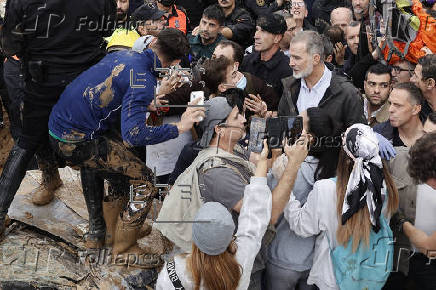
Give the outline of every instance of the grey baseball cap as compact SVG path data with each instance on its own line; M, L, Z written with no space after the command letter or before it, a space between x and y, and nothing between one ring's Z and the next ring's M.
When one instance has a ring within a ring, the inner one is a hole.
M208 147L214 133L215 127L217 125L221 122L228 117L233 109L228 103L226 97L215 97L205 102L206 109L205 113L205 117L203 121L199 124L202 129L203 133L202 137L200 141L200 147L204 148Z
M232 240L235 227L231 214L223 205L217 202L207 202L200 208L195 217L192 229L192 239L195 245L204 253L215 256L224 253Z

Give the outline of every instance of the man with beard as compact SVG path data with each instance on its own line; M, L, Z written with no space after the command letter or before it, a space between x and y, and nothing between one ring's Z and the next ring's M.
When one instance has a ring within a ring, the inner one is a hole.
M389 104L387 101L391 88L391 71L389 67L381 64L377 64L370 67L365 76L364 89L365 93L364 104L364 112L369 125L372 127L380 123L387 121L389 117Z
M117 5L117 10L116 14L117 24L118 27L122 27L127 29L129 17L140 5L144 3L143 1L139 0L118 0L116 1Z
M158 0L157 5L158 9L164 12L165 12L164 18L166 19L168 27L177 29L181 31L186 35L187 32L188 20L187 16L185 11L180 9L181 7L178 8L175 4L175 0Z
M221 30L221 34L226 38L230 40L234 41L241 45L244 49L249 46L252 42L252 38L255 26L253 21L248 11L244 9L237 7L236 6L235 0L218 0L218 3L222 10L225 16L225 20L223 26Z
M363 17L364 18L367 18L369 13L369 0L352 0L352 5L354 17L356 20L361 21Z
M295 116L311 107L316 107L325 108L335 120L341 123L343 131L354 123L366 123L359 91L344 77L336 73L329 70L324 63L324 45L321 37L317 32L311 31L303 31L298 33L291 41L290 46L290 65L293 70L293 76L282 80L283 86L283 94L279 104L278 111L279 116Z
M191 61L196 61L202 57L210 58L212 55L218 43L224 39L220 32L225 17L220 7L216 4L208 7L204 10L203 15L200 21L200 25L194 29L192 35L188 37L189 43L191 47L190 54Z

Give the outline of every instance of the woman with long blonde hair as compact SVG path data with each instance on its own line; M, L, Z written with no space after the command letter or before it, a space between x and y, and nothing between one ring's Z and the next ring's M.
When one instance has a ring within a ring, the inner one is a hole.
M157 290L183 289L232 290L240 290L248 288L251 272L255 258L261 247L261 241L271 217L272 199L271 193L266 180L268 148L264 141L264 147L256 168L255 176L251 177L250 184L245 187L243 203L238 220L238 228L235 239L233 236L235 228L231 213L221 204L216 202L208 202L202 205L197 213L192 228L192 253L179 255L165 264L159 275L156 285Z
M316 284L321 290L328 289L338 289L331 257L332 250L339 246L347 247L350 242L352 251L354 254L359 246L368 247L371 233L379 231L381 227L380 222L381 218L389 219L398 207L398 192L387 168L380 156L377 138L369 126L361 124L356 124L348 128L343 138L342 150L339 158L337 172L337 179L325 179L316 182L303 207L293 195L283 213L289 224L290 228L298 235L304 237L318 235L316 242L312 268L307 281L309 285Z

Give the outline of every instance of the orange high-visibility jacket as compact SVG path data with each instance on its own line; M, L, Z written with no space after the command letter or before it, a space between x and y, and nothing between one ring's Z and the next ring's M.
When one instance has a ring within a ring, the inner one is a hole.
M417 63L418 59L424 56L425 52L421 50L425 45L434 53L436 53L436 19L430 16L426 11L422 4L419 0L413 0L412 10L417 17L418 17L420 21L420 25L416 39L412 42L410 44L408 52L405 58L413 63ZM395 46L403 52L405 47L405 42L400 42L394 41ZM394 54L390 61L391 64L399 60L398 56ZM386 60L389 50L386 46L383 52Z
M175 28L181 31L185 34L187 33L187 17L185 13L181 10L177 8L175 4L172 9L172 13L168 16L168 27Z

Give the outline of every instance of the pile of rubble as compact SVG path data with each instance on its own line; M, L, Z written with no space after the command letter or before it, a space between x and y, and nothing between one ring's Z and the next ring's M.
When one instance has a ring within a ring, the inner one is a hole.
M112 256L111 248L97 250L87 250L84 246L84 235L87 231L88 215L84 198L81 189L79 172L68 167L59 170L64 185L56 191L56 197L50 204L43 206L33 206L30 193L41 183L41 171L28 171L9 210L9 216L13 223L6 229L5 237L0 243L0 289L39 289L151 289L157 277L162 261L154 268L142 269L135 267L140 259L160 259L168 248L159 233L153 229L148 235L137 241L138 246L147 254L140 257L132 254ZM143 227L149 229L152 219L147 219ZM150 212L150 217L156 214Z

